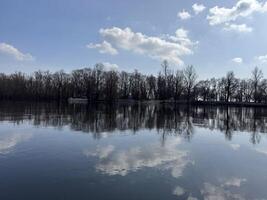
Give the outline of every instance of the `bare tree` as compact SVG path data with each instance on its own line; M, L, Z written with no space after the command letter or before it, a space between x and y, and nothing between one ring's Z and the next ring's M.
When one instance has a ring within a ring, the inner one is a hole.
M112 70L112 71L105 72L105 76L104 81L105 79L104 88L105 100L109 102L115 101L118 97L118 77L117 72L116 72Z
M156 87L156 77L153 76L153 75L149 75L151 76L148 76L146 82L147 82L148 92L148 98L151 99L155 99Z
M174 99L176 100L180 100L184 89L183 86L184 88L183 82L184 84L183 75L183 71L179 70L176 71L175 80L175 90Z
M186 93L187 101L188 103L191 99L191 94L194 87L196 83L197 75L193 66L191 66L193 65L186 67L183 72L184 78L184 85Z
M169 72L169 64L167 60L164 60L161 65L162 67L165 79L166 81L167 77L167 76Z
M120 98L124 99L128 99L130 95L129 81L129 77L130 75L126 72L122 71L119 76L119 90L120 90L119 94Z
M232 96L235 91L235 89L237 84L236 79L234 75L234 73L235 72L231 71L229 72L228 72L226 76L224 82L225 80L225 90L226 98L226 102L229 102Z
M254 96L253 94L254 100L254 102L257 102L258 100L258 95L259 97L258 91L258 87L260 82L263 77L263 75L262 71L257 68L259 67L255 67L253 71L252 72L252 81L254 92Z

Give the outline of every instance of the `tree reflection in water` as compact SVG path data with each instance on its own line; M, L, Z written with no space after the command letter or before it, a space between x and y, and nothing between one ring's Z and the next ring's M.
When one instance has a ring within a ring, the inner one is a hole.
M11 121L17 124L23 123L30 120L36 126L52 126L60 129L65 126L69 126L73 130L81 131L91 133L97 139L101 138L104 134L116 131L132 130L133 134L142 129L157 130L157 133L161 134L163 144L167 135L172 134L176 134L181 135L190 141L194 133L194 127L203 127L212 130L218 130L224 133L226 138L231 141L234 132L251 132L251 137L250 141L255 144L260 142L260 133L267 133L267 108L261 108L235 107L200 106L186 107L188 106L166 104L162 105L158 104L148 104L144 103L136 104L124 104L108 105L104 104L84 105L65 105L38 103L33 104L27 103L2 103L0 105L0 121L6 120Z

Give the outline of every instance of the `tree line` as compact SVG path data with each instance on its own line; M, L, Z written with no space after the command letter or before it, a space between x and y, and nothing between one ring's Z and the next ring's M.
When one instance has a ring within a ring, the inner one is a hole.
M267 79L264 78L261 70L257 67L253 70L250 78L244 79L240 79L236 77L233 71L229 71L223 78L214 78L198 81L196 72L193 66L188 66L182 70L171 70L167 61L163 61L161 65L162 69L157 76L153 75L146 75L142 74L136 70L131 73L123 71L111 70L105 70L104 64L97 64L92 68L87 68L75 70L70 73L66 73L62 70L54 73L47 71L37 71L30 75L25 74L20 72L16 72L8 75L0 73L0 100L55 100L59 101L66 100L71 97L76 98L87 98L89 102L103 101L107 101L111 102L120 99L131 100L161 100L184 101L189 102L193 101L216 102L244 102L267 103Z

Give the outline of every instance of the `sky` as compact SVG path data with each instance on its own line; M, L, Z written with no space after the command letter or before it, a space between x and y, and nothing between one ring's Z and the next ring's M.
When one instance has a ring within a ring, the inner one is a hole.
M53 72L62 69L68 72L80 68L93 66L97 63L102 63L108 68L114 68L131 72L135 69L146 74L157 74L161 67L162 60L167 60L173 70L182 69L189 64L194 66L200 78L221 77L231 70L235 72L236 76L242 78L249 77L253 68L259 66L267 78L267 0L261 0L178 0L137 0L133 1L117 0L0 0L0 73L11 73L17 71L31 73L36 70L49 70Z

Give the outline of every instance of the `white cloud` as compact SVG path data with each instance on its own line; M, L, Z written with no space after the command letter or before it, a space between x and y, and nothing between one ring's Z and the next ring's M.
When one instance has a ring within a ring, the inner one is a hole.
M101 28L99 32L106 42L118 49L126 50L135 53L148 56L153 59L161 60L167 60L173 64L182 65L183 63L181 56L193 54L192 48L194 43L188 38L188 34L186 31L182 31L178 29L176 36L169 36L164 39L164 38L152 36L148 36L142 33L138 32L134 32L129 28L122 29L117 27L111 27L113 28L102 29Z
M253 13L260 12L260 13L267 12L267 2L265 3L260 2L256 0L239 0L236 4L236 5L231 8L220 7L216 6L210 9L207 18L209 20L209 24L212 25L224 24L225 23L237 20L238 18L247 17L253 14Z
M237 58L233 58L232 61L239 64L243 63L243 59L239 57L235 57Z
M187 48L191 48L197 45L198 43L198 41L195 42L191 41L188 35L188 31L182 28L180 28L176 30L175 35L175 36L170 35L166 34L168 35L163 35L162 39L163 38L169 40L173 42L177 42L184 46L189 47Z
M255 57L256 59L262 63L266 63L267 61L267 54L265 55Z
M224 30L229 31L244 32L252 32L253 30L253 28L251 27L249 27L245 24L232 24L226 23L224 29Z
M108 71L112 70L116 70L114 71L118 70L119 66L116 64L111 63L107 62L103 62L102 64L104 65L104 70Z
M100 53L105 54L105 53L108 54L114 55L118 54L118 51L114 48L112 46L109 42L105 41L103 41L103 42L99 44L95 44L91 43L87 45L87 48L92 49L98 49Z
M182 28L178 29L177 29L175 33L177 38L188 38L188 31Z
M15 58L16 60L21 61L30 61L34 60L34 58L31 54L27 53L23 53L13 46L9 44L5 43L0 43L0 53L6 54L11 56Z
M184 194L185 193L184 189L179 186L178 186L174 189L173 194L173 195L180 196Z
M206 8L203 4L199 4L195 3L195 5L194 3L192 7L196 15L197 14L198 14L204 11Z
M190 13L184 10L182 11L177 13L177 17L178 17L183 20L190 19L191 17Z

